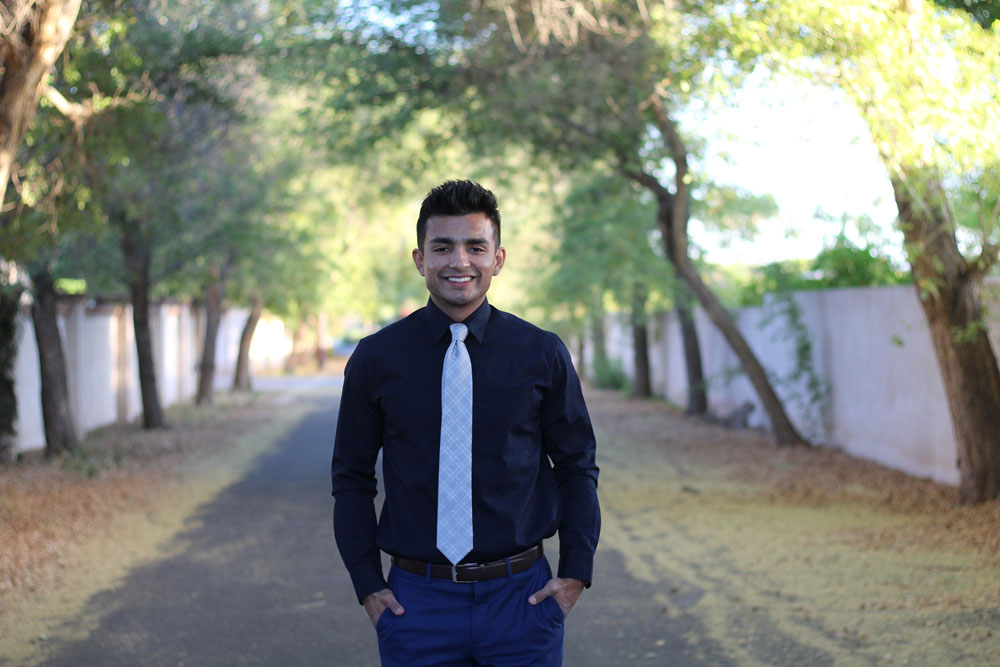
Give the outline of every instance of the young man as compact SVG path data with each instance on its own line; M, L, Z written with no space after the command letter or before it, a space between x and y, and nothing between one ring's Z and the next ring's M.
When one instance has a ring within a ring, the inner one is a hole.
M594 434L570 356L558 337L490 306L485 298L493 277L500 273L507 255L500 243L500 216L494 194L471 181L449 181L431 190L420 208L413 260L431 295L425 307L361 341L346 369L332 465L335 538L358 597L375 626L383 665L561 665L564 619L590 581L600 524ZM559 576L553 577L540 542L559 531ZM377 522L375 464L381 447L385 501ZM388 581L383 577L379 550L393 556Z

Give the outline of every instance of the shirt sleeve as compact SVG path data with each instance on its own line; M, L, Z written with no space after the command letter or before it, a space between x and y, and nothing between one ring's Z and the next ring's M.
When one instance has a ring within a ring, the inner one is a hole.
M368 595L386 587L381 564L381 557L376 542L377 523L374 502L377 491L375 467L381 443L383 416L370 389L373 383L371 359L365 355L362 343L355 351L347 365L338 416L332 464L332 493L335 499L333 517L334 536L341 556L352 580L359 602Z
M543 443L547 454L552 462L561 502L561 519L559 527L560 554L558 577L580 579L589 587L592 580L593 562L600 530L600 512L597 494L598 467L596 463L596 440L583 397L579 378L574 368L568 351L561 341L553 335L555 349L552 357L551 384L542 406Z

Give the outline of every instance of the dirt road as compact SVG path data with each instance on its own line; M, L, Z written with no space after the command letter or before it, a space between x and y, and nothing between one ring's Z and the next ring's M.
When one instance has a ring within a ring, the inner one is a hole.
M567 622L566 665L990 665L1000 656L1000 569L995 555L964 532L949 534L940 517L882 500L886 479L913 496L944 491L831 454L782 452L756 434L736 434L690 420L661 403L626 401L613 394L591 391L588 400L600 438L601 498L604 523L593 585ZM276 414L295 408L295 417L241 471L185 514L178 530L144 558L131 557L123 548L106 550L102 557L127 564L126 575L61 606L56 592L35 635L0 639L0 664L99 665L377 665L374 631L355 600L331 538L328 470L337 401L335 382L301 379L292 385L276 382L269 388L287 394ZM969 511L952 509L951 522L996 521L996 506ZM160 502L184 504L181 496Z

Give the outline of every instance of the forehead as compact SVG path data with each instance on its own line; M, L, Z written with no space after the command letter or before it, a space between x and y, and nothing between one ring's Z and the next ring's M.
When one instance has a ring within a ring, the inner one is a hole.
M436 239L449 239L456 242L461 242L472 239L486 239L491 241L495 239L495 232L492 221L484 214L479 212L458 216L433 216L428 218L425 237L428 241Z

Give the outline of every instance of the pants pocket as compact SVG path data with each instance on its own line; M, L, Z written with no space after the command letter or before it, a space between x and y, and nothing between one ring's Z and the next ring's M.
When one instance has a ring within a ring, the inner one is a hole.
M388 631L388 624L391 620L387 617L393 617L394 615L390 607L386 607L377 620L375 627L377 634L381 639Z
M560 605L554 597L550 596L544 600L542 604L546 607L551 618L555 620L561 626L564 622L566 617Z

